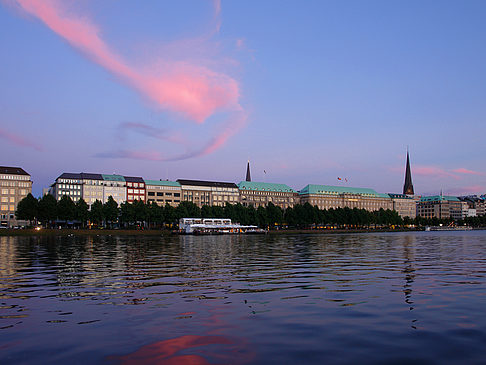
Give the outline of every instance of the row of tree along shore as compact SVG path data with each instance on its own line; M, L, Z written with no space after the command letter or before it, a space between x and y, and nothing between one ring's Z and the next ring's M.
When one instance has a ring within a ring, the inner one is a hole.
M429 219L418 217L414 219L400 217L396 211L381 209L373 212L362 209L342 208L323 210L309 204L297 205L292 208L283 209L270 203L265 207L246 207L240 204L227 204L223 207L205 205L201 208L190 202L182 202L176 207L168 205L160 206L155 203L146 204L142 201L136 201L132 203L123 203L119 206L111 196L105 204L95 201L89 210L88 204L81 198L76 204L69 196L64 196L58 201L51 195L47 194L38 200L30 194L19 202L16 213L18 219L29 221L31 226L40 224L46 228L79 228L172 229L177 229L179 218L229 218L234 222L238 222L244 225L256 225L262 228L275 229L367 229L398 227L416 227L446 225L453 223L460 225L466 224L475 227L486 227L486 217L471 217L454 223L451 219L441 220L435 218Z

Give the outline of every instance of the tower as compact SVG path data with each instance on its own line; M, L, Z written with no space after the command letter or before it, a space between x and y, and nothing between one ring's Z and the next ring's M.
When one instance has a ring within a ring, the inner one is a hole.
M403 189L403 194L410 195L414 195L414 191L412 181L410 165L408 147L407 149L407 157L406 166L405 181Z
M250 163L248 159L248 161L246 175L246 181L251 182L250 167Z

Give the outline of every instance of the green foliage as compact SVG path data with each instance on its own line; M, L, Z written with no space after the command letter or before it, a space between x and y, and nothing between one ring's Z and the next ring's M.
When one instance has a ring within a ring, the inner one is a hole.
M53 195L49 194L45 194L38 202L38 209L39 213L38 218L44 226L48 226L50 222L54 221L57 217L57 202Z
M89 207L88 205L83 198L80 198L75 207L75 218L81 222L81 226L84 228L89 217Z
M118 203L114 200L112 196L109 196L107 202L103 205L102 210L103 216L106 222L109 222L111 227L118 219L118 213L119 215L118 207Z
M38 217L38 201L33 195L29 193L28 195L19 202L17 206L16 215L17 219L24 220L28 220L31 222Z
M59 200L59 201L57 205L57 215L60 220L68 221L70 220L74 220L75 216L75 204L69 196L65 195Z
M101 201L97 200L91 205L91 209L89 215L89 219L94 223L98 225L100 225L102 222L104 218L103 209L103 205Z

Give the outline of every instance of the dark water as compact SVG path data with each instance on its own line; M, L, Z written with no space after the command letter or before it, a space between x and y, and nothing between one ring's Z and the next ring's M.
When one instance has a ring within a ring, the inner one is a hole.
M385 234L175 237L67 237L62 238L0 237L0 364L77 363L250 364L397 363L486 363L486 232L436 232Z

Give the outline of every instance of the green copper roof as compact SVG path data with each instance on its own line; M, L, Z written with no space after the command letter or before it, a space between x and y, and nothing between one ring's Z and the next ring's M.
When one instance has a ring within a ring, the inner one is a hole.
M349 194L355 194L367 197L371 197L390 198L388 194L379 193L372 189L366 188L358 188L343 186L316 185L309 184L300 191L299 192L300 195L308 194L325 195L336 195L348 193Z
M426 196L421 198L420 201L423 202L429 202L448 201L460 201L457 197L453 196L447 196L439 195L437 196Z
M114 181L125 182L125 178L123 176L119 175L110 175L102 174L103 179L106 181Z
M162 180L145 180L146 185L165 186L181 187L180 183L172 181Z
M296 193L296 191L284 184L271 183L259 182L245 181L241 181L238 185L239 190L247 190L266 191L281 192Z

